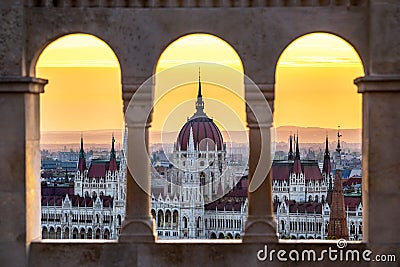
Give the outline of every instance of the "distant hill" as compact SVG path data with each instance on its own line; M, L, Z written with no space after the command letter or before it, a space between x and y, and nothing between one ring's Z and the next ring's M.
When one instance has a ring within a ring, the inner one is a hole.
M123 144L123 129L108 129L107 130L73 131L51 131L41 132L41 147L45 149L55 149L64 147L67 149L78 149L81 135L84 137L85 148L86 147L100 148L99 147L109 148L111 144L111 137L114 133L117 147ZM299 134L299 143L320 144L324 143L327 134L329 138L330 143L337 141L337 129L331 129L312 127L283 126L276 129L276 142L283 147L288 141L289 135ZM350 143L360 147L361 141L361 129L341 129L342 138L340 139L345 143ZM228 133L235 143L244 143L247 141L244 134L238 131L233 131ZM164 143L173 143L176 139L178 132L169 132L163 134L162 138ZM161 133L156 131L150 131L150 143L161 143ZM227 132L222 132L225 140L227 140L226 136Z

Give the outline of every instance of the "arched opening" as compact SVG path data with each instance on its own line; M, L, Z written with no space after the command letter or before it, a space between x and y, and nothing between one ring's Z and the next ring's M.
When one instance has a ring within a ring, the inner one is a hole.
M117 222L119 227L122 226L122 219L120 214L118 214L117 217ZM155 213L153 209L152 211L152 215L155 220Z
M226 239L233 239L233 235L230 233L228 233L226 237Z
M342 179L347 172L362 169L361 137L362 127L362 98L353 82L356 78L364 75L363 64L357 52L350 43L335 35L326 33L312 33L300 37L290 43L282 53L277 64L274 108L274 122L276 127L276 141L286 143L276 150L286 156L284 160L274 160L274 166L295 164L293 154L299 155L301 169L298 181L304 184L296 185L297 192L291 190L288 200L294 200L299 203L306 202L319 202L331 204L328 191L333 189L333 180L336 170L342 170ZM315 230L312 224L301 223L293 233L301 238L308 238L308 236L298 236L300 232L311 232ZM312 217L312 213L307 213L302 220L307 221ZM361 194L351 192L352 197L357 197L361 200ZM348 213L347 222L354 217L352 213ZM325 236L329 230L326 223L325 228ZM292 142L292 156L290 152L290 142ZM304 195L304 191L308 193L308 199ZM290 179L287 178L290 192ZM343 194L346 202L347 194ZM295 138L293 143L293 133L295 133ZM319 219L323 219L322 212Z
M49 237L48 233L48 229L45 227L43 227L42 230L42 239L48 239Z
M62 238L61 235L61 228L59 227L57 227L56 235L56 239L61 239Z
M87 239L92 239L93 237L92 228L89 228L87 232Z
M189 183L195 180L204 192L204 200L208 203L215 200L234 186L240 178L231 174L218 190L218 183L226 172L221 168L226 168L227 154L238 166L243 163L243 172L238 169L237 173L243 173L246 167L248 154L248 144L245 112L243 67L242 62L238 54L232 46L222 39L214 35L196 33L183 36L175 40L168 45L160 56L154 72L156 74L155 79L154 103L149 140L150 144L158 144L150 147L156 149L150 152L153 165L160 164L160 156L166 157L170 166L186 169L196 166L200 169L196 174L190 173L169 172L172 178L165 182L168 186L168 193L179 195L179 188L182 183ZM214 150L216 142L212 137L208 139L214 142L207 143L206 138L196 144L195 160L188 160L185 151L173 144L187 144L187 142L177 141L178 135L190 116L197 111L193 100L198 96L200 91L203 101L203 106L199 106L216 125L221 133L226 147L218 149L224 152L215 154L206 150ZM151 169L156 177L162 177L165 173L165 169L156 167ZM196 218L193 222L198 229L204 227L201 218ZM172 224L178 223L178 214L173 213ZM233 142L245 146L241 147L232 147ZM152 179L155 189L160 182ZM187 218L182 218L183 225L187 225ZM229 133L236 130L236 137ZM170 181L176 181L176 184L170 185ZM183 195L186 200L188 194L184 192ZM166 224L168 221L167 214L165 214ZM202 235L199 230L196 235ZM216 173L220 177L214 177ZM158 228L161 222L157 222ZM246 152L240 153L241 149Z
M235 239L241 239L241 235L237 233L235 236Z
M110 239L110 231L107 229L105 229L104 232L104 239Z
M162 210L159 210L158 213L158 217L157 215L158 219L158 227L164 227L164 214Z
M69 229L67 226L64 230L63 238L65 239L69 239L70 238L69 235Z
M95 233L95 239L100 239L101 237L100 230L98 227Z
M186 217L183 217L183 228L187 228L188 226L188 221Z
M210 235L210 239L217 239L217 237L215 233L213 231Z
M170 227L171 225L171 221L172 217L171 212L170 210L167 210L165 214L165 225L166 227Z
M72 234L72 239L78 239L78 229L76 228L74 228Z
M55 239L56 237L55 233L55 229L52 227L50 227L49 234L49 238L51 239Z
M173 212L173 226L176 227L177 227L178 221L178 212L179 211L175 210Z
M40 112L41 150L46 151L51 148L64 154L59 160L58 167L46 169L47 173L51 172L50 177L59 176L58 172L64 173L69 176L76 176L69 171L75 167L64 162L76 160L75 156L79 151L81 134L85 143L96 143L110 146L110 139L113 131L116 135L115 139L122 143L123 114L122 103L121 74L119 62L111 47L100 39L92 35L79 33L62 36L48 44L43 50L32 67L34 76L50 80L45 89L45 93L40 95ZM62 183L62 187L72 187L76 194L82 194L86 197L91 196L96 199L99 185L90 183L83 194L83 184L87 182L87 177L75 177L74 183L69 183L69 179L50 179L42 177L46 182L42 183L42 187L50 186L54 187L53 195L60 195L62 188L53 185ZM85 157L100 152L100 148L95 148L90 151L86 148ZM52 166L53 159L46 159L46 153L42 153L42 158L48 161L48 166ZM73 205L68 212L77 213L73 211L78 208ZM85 133L90 130L96 130L95 135ZM84 218L80 216L75 219L82 223ZM50 208L42 205L42 210ZM95 119L101 116L101 120ZM68 221L68 215L64 218ZM79 238L80 234L73 238ZM100 195L105 193L101 190ZM110 133L109 129L114 129ZM84 166L89 169L89 165Z
M223 233L221 233L218 235L218 239L225 239L225 237Z
M78 238L82 239L86 239L86 233L84 228L81 228L80 233L80 237Z

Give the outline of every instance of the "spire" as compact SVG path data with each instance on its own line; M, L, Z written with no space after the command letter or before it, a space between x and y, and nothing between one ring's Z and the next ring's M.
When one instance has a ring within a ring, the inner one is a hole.
M81 145L79 155L80 160L82 158L84 158L85 154L84 155L83 142L83 137L81 134Z
M338 139L337 148L336 150L339 154L340 155L341 150L340 141L340 137L342 137L342 135L340 133L340 126L338 126L338 130L337 135Z
M300 159L300 155L299 148L298 140L299 138L297 133L296 146L295 159L301 160Z
M329 142L328 139L328 135L326 138L326 146L325 150L324 157L323 165L322 174L325 175L326 182L328 182L328 191L331 192L333 191L332 180L331 169L330 154L328 146Z
M346 219L346 215L344 199L344 195L342 185L342 178L340 170L336 170L334 185L334 188L332 194L332 198L330 206L330 217L328 231L328 236L334 237L338 239L348 239L348 232Z
M200 71L200 67L199 66L199 70L198 83L198 93L197 97L200 98L202 98L201 85Z
M112 146L110 154L110 158L114 158L114 159L116 158L114 145L115 141L114 135L112 135Z
M204 112L204 101L202 99L202 91L201 84L200 71L200 67L199 69L198 92L196 104L196 114L195 112L194 117L199 116L206 116L206 114Z
M190 128L190 132L188 144L187 149L190 154L190 152L193 153L195 149L194 145L194 141L193 130L191 126Z
M326 158L330 158L330 155L328 145L328 134L326 137L326 144L324 156L324 160Z
M83 148L83 138L81 135L81 146L79 155L78 168L78 169L81 173L85 171L86 170L86 166L85 155Z
M302 169L300 159L299 147L298 142L298 140L299 138L297 133L297 138L295 138L296 142L296 149L294 161L293 170L294 173L298 174L302 173Z
M292 160L294 159L293 156L292 141L292 135L290 135L289 140L289 147L288 160Z
M112 135L112 146L110 154L110 161L109 170L112 171L116 171L117 169L117 165L115 151L114 145L115 141L114 135Z
M340 126L338 126L337 138L338 138L337 146L336 150L338 154L338 166L337 164L336 169L341 169L342 164L341 159L341 150L340 141L340 137L342 137L342 135L340 133Z

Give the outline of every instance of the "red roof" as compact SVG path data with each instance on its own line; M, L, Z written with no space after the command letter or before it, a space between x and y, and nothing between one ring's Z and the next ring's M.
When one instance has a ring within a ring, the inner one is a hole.
M115 167L115 170L117 170L119 166L119 162L117 162L113 158L110 165L110 161L98 160L93 160L89 168L88 175L89 178L97 178L104 177L106 176L106 172L109 170L113 171L112 167L113 168ZM115 162L115 163L117 166L114 166L114 165L113 159Z
M305 174L306 181L313 180L322 180L322 176L320 170L316 161L302 161L297 160L293 161L274 161L272 167L272 172L273 180L289 180L289 176L292 171L298 174L300 170ZM297 170L294 170L296 166Z
M71 185L71 187L63 187L51 186L53 187L42 186L41 189L41 195L44 196L58 196L73 195L74 193L74 189Z
M302 173L302 168L301 163L299 159L295 159L294 161L293 172L296 174L298 174Z
M206 150L206 145L208 142L208 148L212 151L215 147L215 143L217 146L217 150L222 150L223 144L223 139L220 131L213 121L213 120L205 116L196 117L186 122L182 128L178 136L177 142L181 150L186 151L189 139L190 133L190 128L192 128L193 133L194 145L196 149L198 145L200 150Z
M246 200L247 199L248 185L248 180L247 176L243 176L234 187L234 188L229 191L229 192L219 199L216 200L210 203L205 205L205 210L214 210L216 209L220 211L224 210L232 210L239 211Z
M321 214L322 212L322 203L318 202L297 202L294 200L288 200L290 201L286 201L286 204L289 208L289 212L292 213L312 213ZM275 202L274 205L274 212L276 212L279 204Z
M73 207L78 207L76 206L85 207L93 207L93 203L94 203L96 199L88 197L81 197L77 195L68 195ZM62 200L64 200L66 196L42 196L41 201L41 205L44 206L61 206L62 204ZM100 196L100 200L103 202L103 206L106 207L112 207L113 202L113 198L109 196Z
M361 196L345 196L344 198L345 206L346 210L347 208L352 211L355 211L356 209L362 201Z
M86 170L86 162L84 156L83 158L79 158L78 166L78 170L81 172L84 172L82 171Z

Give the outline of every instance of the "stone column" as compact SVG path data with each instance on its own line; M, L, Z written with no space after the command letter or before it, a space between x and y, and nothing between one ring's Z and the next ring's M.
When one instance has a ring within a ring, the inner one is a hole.
M356 79L355 83L358 87L358 91L363 94L363 124L362 141L363 163L363 182L362 186L363 192L363 239L368 242L369 247L373 250L374 254L383 253L393 253L393 246L398 245L400 238L400 229L396 223L400 218L399 212L393 212L393 207L397 207L400 202L399 182L400 164L400 144L399 140L400 134L400 75L372 75ZM375 218L386 218L383 220L378 220Z
M267 101L273 99L273 94L274 84L265 84L259 85L260 89L254 84L250 83L245 83L245 96L247 104L246 110L250 144L249 163L249 170L248 174L249 180L248 205L248 214L245 227L243 242L278 242L276 222L273 215L272 196L272 174L269 168L272 161L271 138L272 118L272 114L269 109Z
M119 237L120 242L155 242L155 229L154 220L151 215L150 168L150 164L148 152L148 130L151 121L153 84L142 86L139 91L140 84L129 85L123 84L123 94L125 101L130 92L135 92L129 106L125 106L125 121L128 135L127 144L127 162L126 215L121 229L121 233Z
M40 155L39 140L40 136L39 111L39 93L43 93L43 88L48 81L26 77L4 77L0 78L0 112L1 116L0 125L1 130L0 147L0 155L2 159L0 165L1 172L0 205L4 218L0 223L0 233L1 237L0 248L0 257L3 266L24 266L26 259L26 248L32 240L41 238L40 218L41 214L40 199Z

